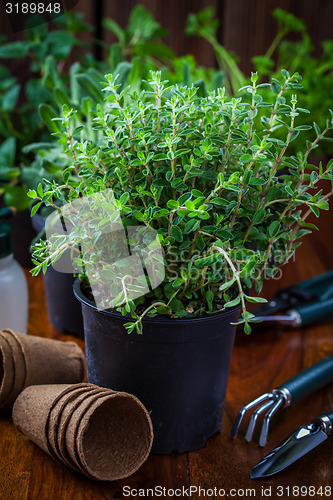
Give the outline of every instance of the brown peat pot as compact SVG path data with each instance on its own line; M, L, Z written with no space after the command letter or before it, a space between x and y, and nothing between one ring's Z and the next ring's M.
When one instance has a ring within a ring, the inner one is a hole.
M152 453L166 454L174 452L185 452L203 447L207 440L221 429L227 383L236 328L232 323L239 319L239 308L200 318L180 319L143 318L143 335L135 333L128 334L123 324L130 320L117 312L100 310L82 293L79 279L74 283L74 292L82 307L86 347L88 378L89 383L119 391L128 392L139 398L148 410L153 424L154 438Z

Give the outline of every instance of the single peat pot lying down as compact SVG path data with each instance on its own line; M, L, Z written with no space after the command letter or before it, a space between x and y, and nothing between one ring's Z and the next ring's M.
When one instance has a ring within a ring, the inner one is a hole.
M66 383L72 384L82 382L86 373L86 365L84 353L75 342L65 342L14 332L8 329L0 330L0 408L10 408L24 388L32 385Z
M75 284L75 293L82 305L86 346L88 378L89 382L97 385L131 393L138 397L144 404L151 416L154 432L153 453L183 452L201 448L211 436L221 430L225 397L236 326L229 324L239 319L239 308L201 318L179 319L167 319L151 318L143 320L143 334L127 334L124 323L129 320L118 313L100 311L82 294L78 280Z
M16 428L56 460L93 479L107 481L115 480L127 477L134 473L148 457L151 449L153 438L152 424L147 411L140 401L131 394L109 390L89 384L57 384L33 386L26 388L17 399L13 408L13 421Z

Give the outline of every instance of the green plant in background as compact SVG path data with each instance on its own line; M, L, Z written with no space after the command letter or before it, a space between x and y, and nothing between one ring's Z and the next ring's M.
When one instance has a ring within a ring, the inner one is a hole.
M113 20L109 18L104 19L103 26L114 34L117 38L117 42L108 47L104 46L107 55L106 59L109 71L115 74L120 73L120 81L131 85L133 90L141 90L142 81L148 78L151 70L160 70L164 78L175 84L195 85L200 95L207 95L208 90L214 90L225 85L225 73L215 68L205 68L198 65L193 55L189 55L177 57L175 53L162 41L169 33L153 18L152 14L141 5L137 5L131 11L127 27L123 29Z
M311 49L311 43L305 27L304 22L292 14L287 12L279 8L274 10L272 14L277 19L277 33L270 46L264 55L254 56L252 60L262 76L269 75L273 72L276 65L279 69L283 63L283 58L277 62L273 61L273 57L283 44L290 44L296 48L295 56L297 57L293 60L294 71L298 70L298 68L304 53ZM301 43L297 42L290 42L284 39L290 33L301 33L302 38Z
M223 84L229 96L237 94L239 90L245 83L245 78L238 66L234 55L227 51L217 40L217 30L219 22L217 19L214 19L214 7L208 7L196 14L190 14L187 21L186 34L200 36L209 42L214 50L218 66L223 75Z
M129 69L128 82L134 86L149 75L149 71L165 65L170 66L175 55L172 49L165 44L162 40L168 34L147 10L142 5L137 5L132 10L130 14L127 27L123 29L112 19L106 17L103 21L103 26L114 34L117 38L117 42L113 44L109 47L104 45L107 56L106 61L111 72L119 72L119 65L122 64Z
M120 62L109 55L107 63L99 61L89 52L93 47L80 41L80 34L93 29L87 24L82 22L82 14L69 13L54 20L55 30L44 23L25 31L25 41L2 43L0 47L0 60L18 59L27 67L26 81L22 83L8 71L4 64L0 66L0 141L0 194L4 195L5 203L20 210L28 208L31 201L25 194L45 180L60 179L67 160L62 148L50 134L59 131L59 124L52 119L59 115L63 102L76 111L76 127L83 125L82 137L93 139L95 134L90 120L92 108L99 102L103 102L103 94L100 88L105 72L110 71L109 63L119 76L120 81L127 81L131 63ZM83 54L79 60L68 66L67 60L77 47L81 47ZM110 54L115 52L111 45Z
M18 42L3 43L0 47L0 60L16 59L21 60L28 69L26 81L22 83L15 77L11 75L4 65L0 66L1 81L0 86L0 135L1 143L0 178L0 194L4 194L6 204L25 210L29 205L29 200L26 195L28 189L34 187L44 178L50 179L57 176L62 167L60 159L56 153L51 159L50 149L48 154L41 154L37 160L33 144L40 143L36 148L50 147L51 136L47 127L42 123L41 118L50 124L53 131L56 131L56 124L50 120L56 115L57 106L65 101L76 107L82 98L88 95L87 87L95 69L87 70L87 66L91 64L91 58L88 56L84 74L79 63L73 65L68 72L66 61L75 47L82 44L77 35L90 27L81 21L81 16L68 15L57 19L57 29L49 31L45 23L25 31L26 39ZM83 102L82 107L87 106L87 102ZM97 96L93 92L94 102Z
M199 97L196 87L169 86L158 71L151 74L148 87L139 93L128 88L120 90L116 77L107 76L105 105L97 104L97 112L92 115L96 136L95 140L82 140L75 123L75 111L64 104L58 123L63 125L61 131L56 133L60 143L66 146L68 161L61 183L47 182L28 194L36 203L34 211L42 204L54 207L109 188L113 190L123 226L149 226L156 230L163 248L166 277L161 285L143 297L127 302L124 296L118 298L117 309L134 318L127 325L129 332L142 330L141 320L146 315L167 314L173 317L196 317L240 305L246 332L250 331L251 314L246 310L246 301L255 302L264 300L250 295L249 290L254 286L253 292L260 292L265 277L274 277L280 267L291 258L301 238L316 226L307 222L308 215L328 209L328 199L332 194L333 160L319 167L309 164L309 155L332 127L332 115L321 133L315 128L312 141L299 150L295 156L289 154L291 143L309 127L302 123L308 111L298 106L295 90L299 88L300 76L283 70L281 81L268 84L258 82L258 74L252 74L251 83L244 89L251 97L250 104L241 98L228 98L223 89L211 92L207 97ZM108 204L101 203L100 216L82 224L77 232L53 238L52 253L46 241L35 244L33 257L35 274L57 261L65 249L79 244L91 258L90 264L103 261L93 245L102 237L102 230L112 222ZM104 271L102 264L98 278L112 289L116 277ZM328 181L326 193L319 186L322 180ZM261 120L258 112L263 110L266 118Z
M274 78L278 77L282 68L288 69L291 73L297 71L302 75L302 88L299 92L299 98L303 105L312 109L311 116L305 117L304 124L315 125L318 131L325 127L325 112L328 104L333 103L333 43L330 39L323 42L321 54L316 58L313 54L314 48L310 37L302 20L281 9L273 10L273 16L277 19L278 27L276 36L266 53L261 56L254 57L253 61L256 69L263 77ZM316 154L325 153L332 157L333 149L332 144L319 145ZM285 38L290 33L299 33L299 40L291 41ZM299 142L295 141L294 146L296 151ZM305 137L310 140L309 132Z
M60 113L63 102L76 111L75 119L77 128L91 119L91 108L104 99L99 86L105 73L110 72L119 75L118 80L122 85L128 84L139 91L143 80L149 77L150 70L160 68L164 76L174 83L195 84L199 89L200 95L207 95L207 89L213 90L223 85L223 76L220 71L198 67L193 56L177 57L162 39L167 33L142 6L138 5L132 9L127 27L123 30L111 19L104 19L104 26L116 34L118 41L110 46L102 44L106 55L104 62L99 61L91 54L92 45L80 42L80 34L93 28L82 21L82 15L69 13L56 19L54 30L44 23L25 31L26 39L18 42L2 43L0 47L0 60L17 59L30 68L25 83L20 83L4 65L0 65L0 137L1 141L0 178L0 195L4 194L5 202L21 210L28 208L30 201L26 194L28 189L36 187L44 179L58 178L64 167L62 150L54 141L49 132L59 132L58 123L52 120ZM89 51L80 60L69 66L67 60L77 46ZM82 133L92 141L94 132L88 122Z
M281 9L275 9L272 14L277 19L277 33L266 53L254 56L252 60L256 71L260 74L263 81L269 81L273 79L278 79L282 69L286 69L292 74L297 71L302 77L302 88L299 88L299 99L303 107L311 109L311 115L305 116L303 123L312 126L314 121L318 131L325 127L326 108L333 102L333 43L330 39L322 42L322 54L316 58L313 54L313 44L303 21L292 14ZM244 84L245 77L240 71L234 58L221 45L218 41L216 32L218 24L218 20L214 18L214 9L210 7L196 14L191 14L188 19L187 34L200 36L210 43L214 51L220 68L225 74L225 80L230 83L227 89L230 95L240 95L239 90ZM316 154L326 153L332 158L333 152L332 144L319 145ZM291 150L295 155L300 145L296 139L291 146ZM288 39L289 34L296 34L300 37L296 42ZM305 133L302 137L311 140L311 133ZM246 82L250 81L246 76Z

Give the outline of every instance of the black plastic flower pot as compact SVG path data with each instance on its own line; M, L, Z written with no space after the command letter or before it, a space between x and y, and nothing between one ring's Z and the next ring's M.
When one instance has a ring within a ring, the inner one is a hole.
M24 210L22 211L18 211L14 217L6 222L11 228L12 232L12 241L15 259L22 265L20 266L31 268L32 265L30 251L29 251L31 242L34 236L34 231L31 225L30 218L31 220L30 214L28 210ZM6 206L3 196L0 196L0 209Z
M60 273L51 267L49 267L43 277L47 309L49 320L52 326L61 333L72 335L82 339L84 334L83 321L81 308L73 293L73 286L75 279L73 274ZM45 219L38 213L32 217L32 224L36 232L40 233L43 229L45 225Z
M61 273L50 267L43 276L47 309L50 322L55 329L62 333L72 335L82 339L84 338L84 331L82 314L81 309L77 307L78 304L73 293L73 284L75 280L74 275Z
M100 386L130 393L138 397L149 411L153 423L154 437L152 453L184 452L201 448L209 438L221 430L225 396L236 327L230 324L239 318L239 308L201 318L181 319L172 319L148 318L143 320L143 335L132 332L129 336L123 324L129 320L117 312L99 311L91 301L82 293L79 280L74 283L74 293L81 303L84 323L89 382Z

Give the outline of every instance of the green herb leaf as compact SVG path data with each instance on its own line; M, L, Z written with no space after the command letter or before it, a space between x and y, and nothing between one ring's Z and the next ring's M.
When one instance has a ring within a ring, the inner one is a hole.
M239 294L235 299L232 300L225 303L225 307L228 308L234 307L239 304L240 304L241 298Z
M185 226L184 230L185 234L187 234L191 232L196 230L198 227L200 223L198 220L193 219L189 221L185 224Z
M181 243L183 240L183 235L182 231L178 226L172 225L171 228L171 236L173 236L177 242Z

